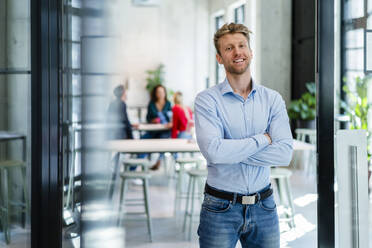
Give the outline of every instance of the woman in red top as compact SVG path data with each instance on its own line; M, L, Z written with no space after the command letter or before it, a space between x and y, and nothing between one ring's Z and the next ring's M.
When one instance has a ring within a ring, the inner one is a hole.
M181 138L190 139L192 138L192 134L191 130L194 125L194 122L192 117L192 113L191 109L183 105L182 94L181 92L176 92L174 95L174 105L172 109L173 114L172 117L172 128L171 137L174 138Z

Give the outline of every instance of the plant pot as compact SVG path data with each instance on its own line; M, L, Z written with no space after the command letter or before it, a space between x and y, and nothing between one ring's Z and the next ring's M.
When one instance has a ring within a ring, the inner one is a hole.
M313 120L296 120L296 124L297 128L303 128L312 129L316 129L316 123L315 119Z

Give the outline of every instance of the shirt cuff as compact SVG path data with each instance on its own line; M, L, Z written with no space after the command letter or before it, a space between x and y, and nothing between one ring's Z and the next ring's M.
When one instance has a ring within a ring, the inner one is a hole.
M257 134L259 135L255 135L251 137L256 141L259 148L265 147L265 146L269 145L269 141L267 137L263 134Z

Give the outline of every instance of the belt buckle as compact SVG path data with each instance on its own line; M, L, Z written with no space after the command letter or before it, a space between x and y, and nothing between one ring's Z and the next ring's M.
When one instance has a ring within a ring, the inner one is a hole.
M242 196L242 204L247 205L251 205L255 204L256 199L256 195L251 195L253 196Z

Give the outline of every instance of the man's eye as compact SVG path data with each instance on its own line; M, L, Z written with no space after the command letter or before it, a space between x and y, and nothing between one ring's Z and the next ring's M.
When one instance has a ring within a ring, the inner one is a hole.
M226 51L230 51L232 48L231 47L227 47L226 50Z

